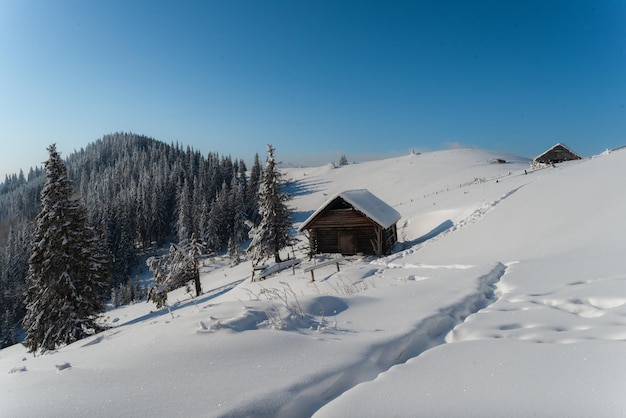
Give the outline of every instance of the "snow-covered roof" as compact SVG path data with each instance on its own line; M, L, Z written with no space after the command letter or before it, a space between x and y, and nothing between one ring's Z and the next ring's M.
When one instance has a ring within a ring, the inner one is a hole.
M579 158L583 158L573 151L569 147L562 143L558 143L553 146L541 154L535 157L533 161L536 161L557 148L562 148L573 155Z
M385 229L399 221L401 217L400 213L366 189L356 189L354 190L349 190L338 193L329 199L305 221L299 229L301 232L312 221L332 202L337 198L341 198L362 213Z

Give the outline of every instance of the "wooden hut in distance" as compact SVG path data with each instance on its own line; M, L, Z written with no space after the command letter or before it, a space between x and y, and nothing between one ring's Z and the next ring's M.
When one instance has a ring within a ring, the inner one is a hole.
M578 160L583 158L578 155L562 143L558 143L548 150L542 154L534 158L534 163L547 164L553 164L573 160Z
M398 212L366 189L344 191L333 196L306 220L299 229L300 232L307 231L312 253L340 253L345 255L364 254L381 256L388 253L397 240L397 234L396 223L400 220L401 216Z

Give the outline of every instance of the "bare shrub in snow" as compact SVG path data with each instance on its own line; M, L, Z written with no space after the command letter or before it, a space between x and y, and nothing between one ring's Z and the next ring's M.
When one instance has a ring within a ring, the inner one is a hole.
M158 257L151 257L147 260L147 264L154 275L154 283L148 288L148 300L155 302L158 309L167 305L167 293L180 287L187 286L187 291L190 292L190 282L194 281L196 297L202 293L199 277L199 266L198 259L200 252L200 245L193 234L190 240L186 240L178 244L172 244L168 254Z

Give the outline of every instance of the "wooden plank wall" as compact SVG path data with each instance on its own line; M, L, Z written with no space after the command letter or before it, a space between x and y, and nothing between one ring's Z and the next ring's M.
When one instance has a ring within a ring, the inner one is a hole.
M338 209L334 210L329 210L321 214L313 221L309 225L310 228L320 229L327 228L342 228L369 227L375 225L374 222L359 212L353 209Z
M359 212L353 209L335 209L323 213L309 225L310 231L310 243L314 253L338 253L338 235L340 231L352 232L356 234L356 239L357 253L374 254L374 249L371 242L376 239L376 231L382 228L371 220ZM397 240L395 225L383 231L383 253L387 253L391 247Z

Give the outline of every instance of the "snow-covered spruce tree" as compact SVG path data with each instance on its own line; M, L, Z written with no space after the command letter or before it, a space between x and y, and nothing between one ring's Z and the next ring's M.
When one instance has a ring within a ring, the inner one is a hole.
M202 293L199 275L199 264L198 259L201 251L201 247L194 234L190 239L184 240L178 244L172 244L168 254L158 257L151 257L147 260L147 264L154 276L154 283L149 287L147 296L148 300L156 303L157 309L167 305L167 294L171 291L186 285L188 286L187 292L190 291L189 284L192 280L194 282L196 297Z
M258 153L256 153L254 157L254 161L250 171L249 179L246 192L246 210L248 215L247 218L255 224L259 221L258 206L258 194L262 173L262 168Z
M193 212L192 201L192 190L189 182L186 178L179 186L177 196L177 215L178 219L176 225L178 237L179 241L183 241L192 233L193 229L192 212Z
M109 279L107 260L100 246L100 241L93 228L87 225L87 215L85 207L74 195L72 184L68 178L66 167L53 144L48 148L49 160L45 163L46 181L40 197L41 209L36 218L36 224L33 236L33 246L26 280L27 288L25 296L26 312L23 322L23 327L26 333L24 344L31 352L45 352L81 339L102 329L96 322L98 314L104 311Z
M227 224L227 202L225 193L218 193L214 199L207 217L207 221L204 229L206 237L205 242L208 248L212 251L220 251L225 244L224 239L228 225Z
M242 251L240 245L236 243L235 238L231 237L228 242L228 256L230 259L230 266L233 267L237 265L241 262Z
M0 348L4 348L17 343L18 339L17 331L15 323L15 318L12 310L6 307L3 318L1 315L2 320L0 323Z
M28 224L25 224L21 233L17 233L13 227L9 227L8 241L4 252L0 252L0 349L18 342L17 335L17 328L20 321L24 314L23 295L25 288L25 279L28 267L28 257L30 253L30 247L28 243L30 239Z
M233 178L233 183L231 187L230 204L232 215L232 232L231 236L234 241L234 243L238 245L244 242L247 238L248 229L246 225L247 215L246 196L247 186L245 172L240 171Z
M245 173L242 171L237 173L233 178L233 183L231 187L231 193L229 197L229 206L232 213L232 222L231 235L228 241L228 255L231 260L231 266L239 264L241 260L242 253L241 244L246 240L247 236L248 228L246 224L247 219L246 208L246 199L245 194L247 185L246 182Z
M275 149L268 144L267 149L268 153L267 160L259 190L258 208L261 222L251 231L252 240L247 250L248 255L255 265L273 255L275 262L281 262L280 250L292 244L292 238L289 233L293 226L291 217L292 211L285 203L291 198L289 194L281 191L284 182L275 160Z

